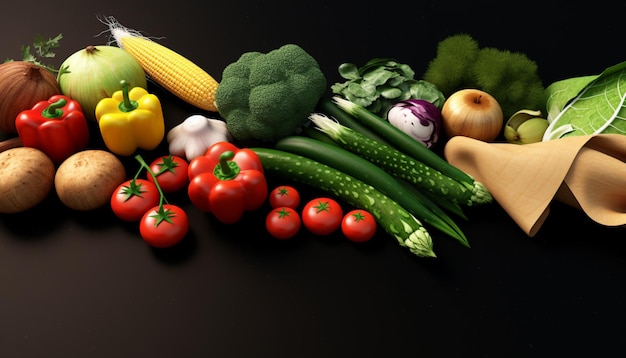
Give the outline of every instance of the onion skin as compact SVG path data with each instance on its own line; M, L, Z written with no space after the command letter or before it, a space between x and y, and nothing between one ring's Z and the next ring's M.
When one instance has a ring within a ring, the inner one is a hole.
M492 142L498 137L503 126L503 113L499 104L495 98L486 92L476 89L462 89L450 95L444 104L441 111L443 127L446 134L450 137L460 135L488 142Z
M21 111L30 109L37 103L41 101L48 100L51 96L62 93L54 75L48 70L42 67L26 61L12 61L0 64L0 131L10 134L17 133L15 123L15 119Z
M106 45L88 46L72 54L61 64L57 79L60 87L61 93L79 102L87 119L96 122L95 107L101 99L111 97L115 91L121 90L120 81L125 80L133 87L139 87L147 89L147 81L145 72L141 66L134 57L124 50L118 47Z

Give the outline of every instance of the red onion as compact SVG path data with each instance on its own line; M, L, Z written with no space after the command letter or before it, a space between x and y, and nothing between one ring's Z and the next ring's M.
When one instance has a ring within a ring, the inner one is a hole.
M429 101L418 99L410 99L408 100L400 101L393 105L387 113L387 119L392 125L401 130L413 138L422 143L429 148L433 146L438 140L442 122L440 109Z

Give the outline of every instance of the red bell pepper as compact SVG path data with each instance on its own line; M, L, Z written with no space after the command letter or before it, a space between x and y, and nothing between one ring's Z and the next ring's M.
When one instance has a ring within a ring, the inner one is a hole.
M256 153L249 149L241 149L228 142L218 142L209 147L205 155L194 158L189 164L189 178L188 195L193 205L205 212L211 213L220 221L227 224L231 224L240 220L245 212L259 209L264 203L267 198L268 190L267 183L264 173L262 164Z
M54 95L47 100L36 103L31 109L20 112L16 119L16 126L17 132L24 146L37 148L49 156L54 162L58 163L75 153L86 148L89 141L89 128L82 108L78 102L62 95Z

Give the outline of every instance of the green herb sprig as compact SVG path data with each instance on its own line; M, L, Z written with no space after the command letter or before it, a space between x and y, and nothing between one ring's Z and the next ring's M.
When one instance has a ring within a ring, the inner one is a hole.
M48 60L55 57L55 53L53 50L60 47L60 41L63 37L61 33L52 38L45 39L42 35L36 35L33 41L32 47L29 45L21 45L21 55L22 61L30 62L47 69L52 72L58 72L58 70L52 65L44 63ZM8 58L3 62L10 62L15 60Z

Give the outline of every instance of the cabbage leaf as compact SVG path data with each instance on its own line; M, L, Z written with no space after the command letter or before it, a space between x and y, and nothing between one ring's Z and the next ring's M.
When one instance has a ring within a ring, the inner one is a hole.
M626 134L626 61L605 70L597 76L586 76L569 79L557 82L549 86L546 90L547 99L546 104L550 124L543 136L543 141L561 138L568 136L597 134L602 133L613 133Z
M569 78L552 83L544 90L544 102L546 105L547 115L546 119L551 123L565 107L571 99L575 97L585 86L598 77L598 75L592 75L590 76L586 76Z

